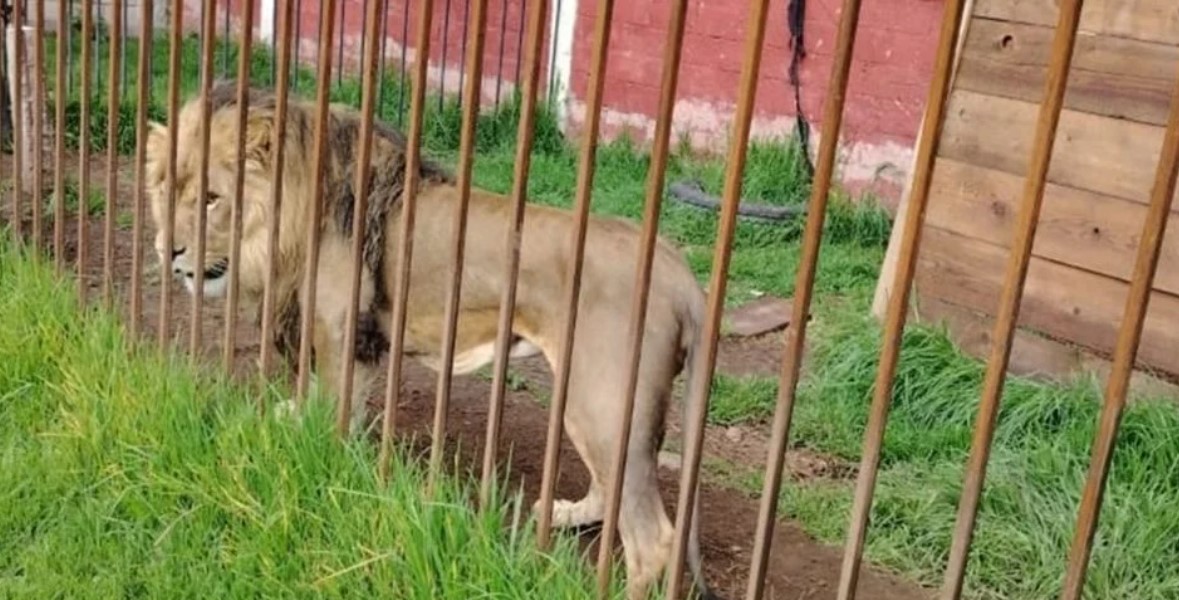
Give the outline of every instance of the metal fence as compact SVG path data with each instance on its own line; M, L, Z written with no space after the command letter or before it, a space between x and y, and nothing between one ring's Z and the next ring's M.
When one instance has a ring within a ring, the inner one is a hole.
M45 0L11 4L10 21L24 26L5 31L14 38L12 59L5 62L12 92L11 210L6 224L15 238L51 255L60 273L72 262L83 302L99 287L100 301L111 308L125 299L128 331L143 334L149 308L144 286L158 286L156 334L161 348L169 346L173 299L162 265L158 281L148 282L143 249L145 219L144 173L157 7L152 0L137 0L137 15L122 0L47 3ZM431 475L440 468L454 353L477 115L482 101L484 54L499 52L499 81L521 88L515 171L483 467L482 500L495 481L526 192L549 13L561 2L530 0L513 18L520 20L515 73L503 74L503 35L497 48L486 46L489 0L417 0L415 56L429 56L432 28L440 18L445 36L452 19L463 19L462 110L457 185L457 227L450 248L456 258L445 278L448 302L430 457ZM1082 0L1063 0L941 597L960 595L998 408L1080 15ZM960 31L965 0L946 0L897 269L892 286L838 593L840 599L854 598L924 215ZM773 421L747 598L762 598L809 311L861 1L844 0L823 114L821 142L806 221L791 324L785 341L777 408ZM747 36L702 336L695 357L666 597L678 597L696 497L709 385L717 355L717 343L769 5L769 0L749 0ZM277 95L276 123L285 123L289 94L303 91L292 65L310 58L292 40L303 41L303 0L279 1L273 26L273 68L265 77L251 76L258 46L254 3L204 4L198 28L201 163L206 172L197 183L202 197L208 189L209 91L219 76L237 78L238 168L230 265L241 259L242 152L250 84L272 86ZM1144 224L1061 597L1079 599L1129 379L1179 170L1179 87L1176 88L1147 221ZM408 59L410 2L367 0L361 37L362 116L358 164L368 164L373 149L374 115L395 104L396 123L408 127L401 231L412 231L420 172L428 62ZM573 217L569 285L562 291L565 318L555 364L538 534L546 547L551 533L558 450L567 398L614 0L598 0ZM672 0L627 339L624 415L633 412L688 1ZM315 198L323 196L325 165L331 160L325 130L333 77L337 87L347 66L343 25L348 2L322 0L315 60ZM401 235L389 331L391 351L381 431L380 474L386 477L401 380L412 235ZM339 430L346 433L354 365L365 220L371 176L368 169L357 169L349 312L338 404ZM128 115L122 113L134 90L134 186L129 281L116 281L116 211L112 207L120 196L115 165ZM96 98L106 109L107 200L102 208L102 257L89 257L92 124ZM623 432L613 450L598 573L602 593L609 587L611 554L628 458L629 418L618 424ZM185 18L182 1L168 4L166 122L174 123L180 104ZM296 397L306 397L311 367L315 293L301 298ZM77 121L77 210L66 210L66 126L69 118ZM233 364L238 289L233 269L226 303L222 361ZM276 330L273 264L261 310L262 340L271 340ZM191 295L189 351L202 350L202 294ZM320 228L307 230L306 290L315 290ZM53 162L53 215L43 214L43 162ZM401 14L400 53L388 53L388 16ZM387 60L399 61L399 97L389 98L385 81ZM275 146L273 182L282 182L285 127L279 127ZM54 34L53 98L46 98L46 41ZM175 181L178 127L169 127L169 181ZM205 212L196 210L197 256L204 256ZM269 374L275 351L261 343L260 370ZM272 257L282 224L274 217L267 224ZM272 191L274 216L283 198L281 184ZM165 247L172 247L173 215L168 215ZM312 203L312 223L318 222L323 207ZM46 135L52 132L52 156L46 159ZM501 10L501 32L507 29L508 10ZM135 56L129 54L129 39L139 40ZM203 271L195 269L196 289L201 289ZM138 33L131 31L131 17L138 16Z

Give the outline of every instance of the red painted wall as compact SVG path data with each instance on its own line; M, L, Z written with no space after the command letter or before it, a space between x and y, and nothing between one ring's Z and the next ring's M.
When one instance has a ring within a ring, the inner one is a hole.
M929 83L943 0L876 0L863 3L845 111L842 140L845 182L854 188L868 186L894 199L909 163ZM737 97L748 20L749 0L690 0L676 114L677 134L687 129L704 144L721 151ZM604 122L603 135L612 136L631 125L650 134L655 116L671 0L652 0L644 2L616 2L609 50L604 109L612 116ZM795 107L787 72L791 51L787 20L788 0L771 0L757 100L754 135L790 133ZM841 0L807 0L804 37L807 54L801 65L802 109L818 138L841 7ZM516 80L523 7L527 0L491 0L488 5L487 34L484 56L484 99L492 98L496 78L502 76L505 95ZM469 0L435 0L430 52L431 79L437 86L445 54L447 92L457 92ZM585 115L578 108L585 99L597 3L593 0L578 0L571 70L568 127L575 132ZM418 46L414 32L420 1L388 0L385 14L389 66L398 64L408 1L409 48ZM345 26L337 27L332 51L344 39L346 63L353 69L358 58L364 23L365 0L340 0ZM321 3L303 0L301 10L302 62L315 64ZM552 50L547 41L550 19L546 19L546 45L541 76L545 82ZM873 182L874 174L892 167L892 179ZM573 0L562 0L562 10L570 10ZM200 6L195 0L187 0L190 7Z

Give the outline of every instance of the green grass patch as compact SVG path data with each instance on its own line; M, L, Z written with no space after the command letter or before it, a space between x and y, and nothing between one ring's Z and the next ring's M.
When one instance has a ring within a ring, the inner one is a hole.
M471 509L472 488L466 479L443 476L434 496L426 497L420 464L397 452L387 487L377 480L373 444L337 439L327 403L313 402L303 420L257 415L258 393L193 368L181 357L166 358L139 348L126 353L127 344L114 317L94 309L78 314L70 284L53 278L47 266L31 262L7 245L5 234L0 237L0 505L0 597L75 597L174 596L177 590L194 597L386 597L407 598L538 597L591 598L593 577L570 538L558 538L550 554L538 553L528 511L515 496L502 495L482 514ZM267 400L278 400L280 389L263 391Z
M1061 582L1101 402L1099 382L1092 378L1059 385L1012 376L1005 387L967 578L968 596L989 599L1030 599L1056 596ZM912 325L904 336L867 542L869 559L936 586L945 567L985 366L957 350L942 329ZM1179 410L1171 399L1140 399L1126 408L1086 586L1086 597L1156 599L1179 597L1179 496ZM858 463L879 354L880 327L868 316L866 300L825 312L813 330L813 364L801 383L791 438L807 447ZM784 486L781 505L784 514L800 520L811 533L830 543L843 543L853 491L850 481ZM737 380L721 377L717 383L709 420L721 424L772 416L778 381L759 377ZM743 485L752 491L760 491L761 473L750 473Z

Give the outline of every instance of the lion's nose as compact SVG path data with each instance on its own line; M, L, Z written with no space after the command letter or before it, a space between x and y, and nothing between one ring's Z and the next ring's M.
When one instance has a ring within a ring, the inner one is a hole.
M182 247L183 248L175 249L175 247L172 251L171 258L174 259L181 254L185 252L186 248Z

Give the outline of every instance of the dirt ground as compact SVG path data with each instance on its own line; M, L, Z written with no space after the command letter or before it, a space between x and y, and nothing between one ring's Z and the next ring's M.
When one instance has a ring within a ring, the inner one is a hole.
M723 486L706 476L701 496L702 549L708 580L726 598L744 597L757 517L758 498L747 491ZM542 359L513 362L511 368L528 382L526 389L508 392L497 459L502 468L510 468L512 489L522 486L527 507L537 496L541 478L548 412L536 398L546 397L551 377ZM843 548L818 543L793 522L779 519L771 552L765 599L811 600L836 597ZM460 466L479 472L485 430L490 383L479 375L454 378L446 444L453 450L461 439ZM781 332L753 338L723 338L719 347L717 370L723 373L776 375L781 357ZM767 427L710 428L707 433L704 460L759 469L766 462ZM433 418L434 372L407 360L397 423L398 434L428 438ZM127 213L114 238L116 289L124 293L130 281L132 234L129 223L134 179L130 164L120 166L118 213ZM867 600L903 600L932 597L931 591L865 563L860 579L858 597ZM803 450L792 450L788 455L788 486L828 479L854 477L854 466ZM141 319L145 334L154 338L158 321L160 288L151 243L152 229L144 220L145 303ZM557 496L572 499L582 497L589 477L567 437L563 436ZM99 300L103 267L103 220L101 216L89 218L86 275L91 299ZM259 350L257 328L247 315L239 316L235 338L235 372L253 371ZM212 360L220 360L224 327L224 304L206 301L202 313L202 348ZM170 328L180 344L187 348L190 317L190 300L179 285L173 286ZM672 517L680 477L674 463L659 469L666 504ZM65 227L67 265L73 266L78 248L76 216L69 218ZM107 171L105 159L91 158L91 187L105 190ZM673 408L669 421L669 440L679 440L679 412ZM597 530L582 533L584 545L596 555ZM52 249L52 214L46 214L43 244ZM11 185L5 191L0 215L10 220ZM374 419L381 409L381 398L372 398L369 408ZM11 156L0 161L0 172L11 174ZM77 174L77 159L68 161L67 179ZM26 231L31 230L29 200L25 198ZM45 175L46 190L52 189L52 172ZM120 307L126 316L126 301Z

